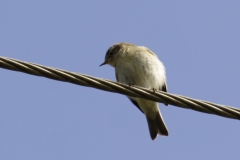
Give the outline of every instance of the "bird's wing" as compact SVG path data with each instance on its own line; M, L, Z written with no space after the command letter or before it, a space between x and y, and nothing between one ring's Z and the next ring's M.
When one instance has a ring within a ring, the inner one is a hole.
M162 91L167 92L167 86L166 81L165 81L162 87L162 88L159 89Z
M128 99L131 101L143 114L143 112L137 102L130 98Z
M131 101L143 114L143 112L137 102L130 98L128 99ZM117 71L115 71L115 75L118 82L119 82Z
M163 87L162 85L162 88L159 89L162 91L167 92L167 85L165 80ZM163 103L167 106L169 105L167 103Z

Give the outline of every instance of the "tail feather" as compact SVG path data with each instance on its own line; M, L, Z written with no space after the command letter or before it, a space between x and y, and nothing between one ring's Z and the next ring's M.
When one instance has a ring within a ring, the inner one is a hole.
M152 140L153 140L157 137L157 133L158 134L165 136L168 136L168 131L164 122L161 116L160 112L158 112L154 120L151 119L146 116L148 124L150 135Z

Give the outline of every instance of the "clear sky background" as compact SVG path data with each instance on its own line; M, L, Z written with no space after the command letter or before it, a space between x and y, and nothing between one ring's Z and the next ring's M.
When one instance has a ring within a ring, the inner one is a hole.
M0 0L0 55L20 60L90 75L97 77L115 80L114 68L108 66L98 67L103 62L106 51L112 44L123 41L146 46L156 53L166 67L169 92L240 108L239 90L240 82L240 0L200 0L192 1L188 0L178 1L96 1L28 0ZM136 159L140 160L153 159L216 159L223 160L240 158L240 140L240 121L171 106L160 105L161 111L170 133L168 137L158 136L156 140L151 141L145 117L125 96L30 75L3 69L0 70L0 160L51 160L56 159L60 160L99 159Z

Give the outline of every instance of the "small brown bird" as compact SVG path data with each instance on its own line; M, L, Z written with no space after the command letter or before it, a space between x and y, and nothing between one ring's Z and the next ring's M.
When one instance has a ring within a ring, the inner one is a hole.
M117 43L110 47L106 53L105 60L100 66L107 64L111 65L115 68L116 76L117 81L122 83L134 85L155 90L159 90L167 92L167 88L166 79L165 69L163 65L156 55L149 49L143 46L137 46L133 44L125 43ZM152 101L140 98L132 97L128 97L133 104L142 112L145 114L148 124L150 134L152 141L156 138L158 134L165 136L168 136L168 131L160 112L157 102Z

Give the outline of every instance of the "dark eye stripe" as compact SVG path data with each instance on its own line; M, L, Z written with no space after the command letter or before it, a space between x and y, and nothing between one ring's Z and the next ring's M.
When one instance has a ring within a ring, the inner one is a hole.
M118 44L114 45L108 49L107 54L106 52L105 60L108 59L117 53L118 53L121 48L122 47Z
M106 54L105 59L105 60L109 58L112 54L112 49L110 47Z

